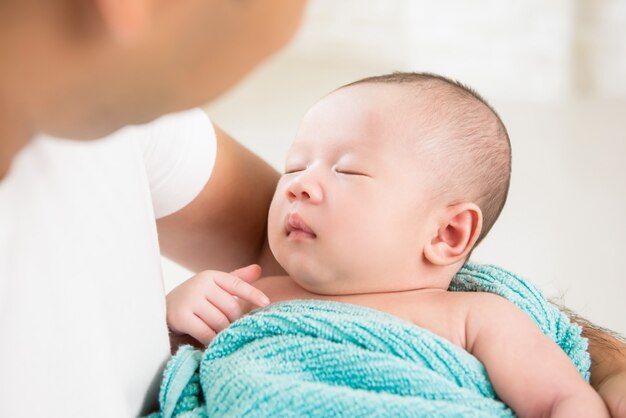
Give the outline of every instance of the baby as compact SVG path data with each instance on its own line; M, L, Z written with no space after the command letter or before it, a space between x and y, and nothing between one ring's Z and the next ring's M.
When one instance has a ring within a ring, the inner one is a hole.
M168 322L172 332L190 335L207 345L217 333L246 312L273 301L296 299L322 299L361 305L387 312L428 330L465 349L482 362L499 397L520 416L608 417L604 403L557 345L547 338L524 312L505 299L489 293L447 292L452 278L493 225L506 200L510 177L511 159L509 137L499 117L482 98L459 83L431 74L396 73L361 80L340 88L321 100L306 115L290 151L269 212L268 237L273 254L290 276L266 277L251 285L260 275L259 266L249 266L232 273L242 279L236 286L228 285L222 272L204 271L180 285L168 295ZM536 359L541 359L542 367L536 368Z

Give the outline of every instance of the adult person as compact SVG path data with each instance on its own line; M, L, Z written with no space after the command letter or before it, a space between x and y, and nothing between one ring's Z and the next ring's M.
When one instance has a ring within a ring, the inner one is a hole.
M161 275L159 249L193 269L212 266L225 270L258 261L267 271L275 270L272 258L264 258L266 213L279 174L212 124L200 110L187 111L150 122L163 114L182 111L217 97L266 57L288 42L297 27L305 2L301 0L188 0L169 2L154 0L8 0L0 2L0 307L0 417L129 417L150 411L155 403L161 373L170 351L165 315L165 299ZM99 139L95 141L71 141L59 138Z
M208 122L199 111L189 111L154 120L159 116L188 109L217 97L267 56L286 43L297 26L304 5L302 0L184 0L172 3L155 0L5 0L0 3L0 277L0 416L92 416L115 417L135 415L150 410L168 345L159 250L194 270L210 268L226 271L258 261L269 275L278 273L274 259L267 254L264 221L278 173ZM626 375L623 347L605 334L587 330L610 342L612 349L592 341L597 390L612 397L616 406L625 397L619 386ZM245 287L235 276L230 276L232 286ZM99 139L88 143L58 138Z

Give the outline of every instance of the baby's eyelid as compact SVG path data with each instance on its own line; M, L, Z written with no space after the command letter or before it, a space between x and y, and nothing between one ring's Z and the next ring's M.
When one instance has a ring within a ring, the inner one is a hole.
M290 174L300 172L305 170L305 168L297 167L295 168L289 168L285 169L284 174Z
M369 175L365 173L357 170L344 168L336 167L336 166L333 168L336 173L347 175L363 176L367 176Z

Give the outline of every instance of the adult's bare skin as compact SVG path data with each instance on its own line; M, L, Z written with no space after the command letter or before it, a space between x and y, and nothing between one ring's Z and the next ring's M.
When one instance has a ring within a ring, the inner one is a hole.
M591 375L590 380L591 384L606 402L613 417L626 417L626 342L624 338L609 330L596 325L579 316L567 308L557 304L572 320L582 326L583 330L582 335L589 340L589 351L592 362L590 371Z
M230 271L252 262L260 264L266 274L284 274L283 270L278 264L269 250L266 237L266 224L268 208L279 176L275 170L248 150L236 142L222 130L216 129L218 149L218 159L212 175L204 189L194 201L179 211L157 221L161 251L165 255L195 272L208 269L226 271Z
M589 350L592 359L591 374L591 384L605 401L612 416L622 418L626 417L626 344L623 342L599 330L589 327L584 327L583 335L589 338Z

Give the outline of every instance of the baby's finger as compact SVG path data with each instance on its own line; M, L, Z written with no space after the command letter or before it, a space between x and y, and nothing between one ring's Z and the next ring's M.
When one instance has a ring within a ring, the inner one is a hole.
M185 332L203 344L208 346L212 340L216 336L216 332L212 329L200 318L194 314L188 317L185 328Z
M198 306L194 309L194 313L207 325L214 331L218 333L229 326L230 322L226 315L217 308L211 302L207 301L207 303L203 303Z
M231 272L230 274L238 277L246 282L251 283L255 281L261 277L262 269L258 264L253 264L248 266L240 268Z
M269 298L262 292L258 289L236 276L224 274L226 275L216 275L214 282L220 287L232 295L241 298L258 306L267 306L270 302Z
M214 288L211 292L205 295L206 300L225 315L230 323L234 322L242 316L242 310L240 304L232 295L222 288L215 282L216 284Z

